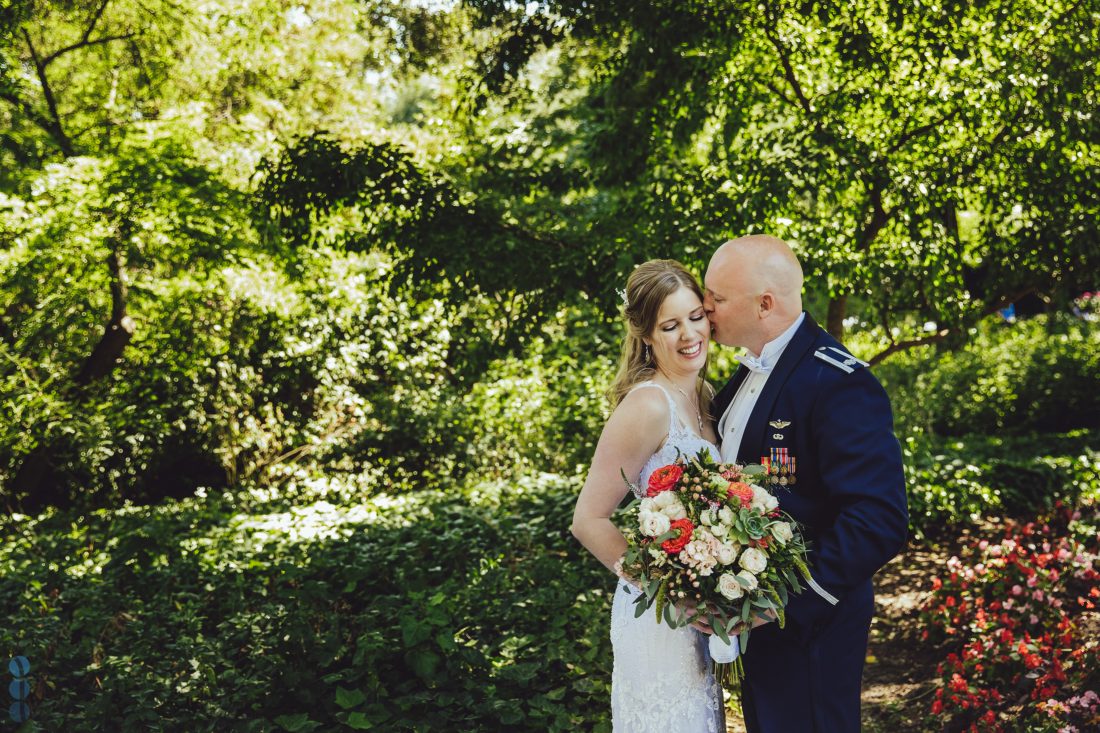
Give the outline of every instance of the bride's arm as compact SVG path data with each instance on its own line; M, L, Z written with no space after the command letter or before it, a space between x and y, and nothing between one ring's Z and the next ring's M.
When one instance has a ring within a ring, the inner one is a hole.
M615 572L615 564L626 550L626 542L620 530L609 520L628 490L622 477L623 473L633 481L637 481L644 464L660 447L667 434L670 417L667 402L662 392L656 389L640 389L626 396L616 408L605 425L596 448L589 472L576 504L571 529L575 537L607 568Z

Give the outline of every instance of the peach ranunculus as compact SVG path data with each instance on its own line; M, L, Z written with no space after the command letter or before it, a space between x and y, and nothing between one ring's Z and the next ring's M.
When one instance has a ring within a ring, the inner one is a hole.
M747 508L751 506L754 497L753 486L742 482L731 482L727 488L727 494L730 498L737 497L743 508Z

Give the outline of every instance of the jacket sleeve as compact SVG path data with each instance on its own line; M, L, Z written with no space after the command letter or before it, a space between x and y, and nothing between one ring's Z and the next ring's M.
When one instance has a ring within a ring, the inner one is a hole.
M814 580L826 593L841 601L846 593L864 583L903 548L907 537L908 514L900 446L894 434L892 414L887 394L875 378L863 368L840 376L817 396L810 416L811 440L820 477L822 499L835 519L819 533L810 550L810 568ZM811 588L793 597L786 610L788 618L802 637L814 633L814 627L832 612L835 606Z

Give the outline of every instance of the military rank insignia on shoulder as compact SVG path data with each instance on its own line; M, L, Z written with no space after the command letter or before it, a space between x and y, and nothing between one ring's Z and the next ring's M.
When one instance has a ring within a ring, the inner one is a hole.
M814 354L815 357L847 373L851 373L857 369L868 366L868 363L857 358L842 349L830 346L824 346L817 349Z

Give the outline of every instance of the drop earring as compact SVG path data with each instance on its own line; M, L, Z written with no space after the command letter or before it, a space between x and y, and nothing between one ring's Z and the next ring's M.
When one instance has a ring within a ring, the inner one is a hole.
M644 344L644 363L648 364L650 361L650 349L648 344Z

